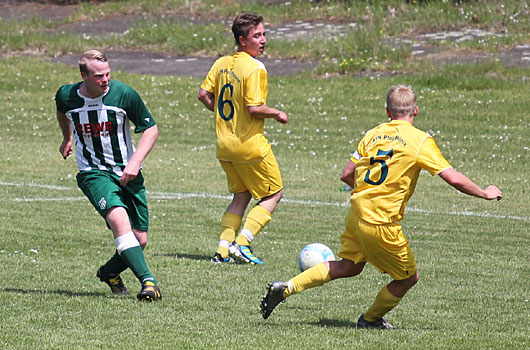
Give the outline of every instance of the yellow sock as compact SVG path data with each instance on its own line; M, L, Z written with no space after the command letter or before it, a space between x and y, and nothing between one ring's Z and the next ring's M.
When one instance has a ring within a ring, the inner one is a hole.
M224 258L228 257L228 248L230 244L234 241L237 231L238 232L242 222L242 217L236 214L231 213L227 211L225 212L221 222L221 234L219 240L219 245L217 251L220 255Z
M378 294L374 302L370 308L364 314L364 318L369 322L373 322L381 318L396 306L397 306L401 299L391 294L388 290L387 286L384 286Z
M255 205L250 211L247 216L244 227L239 235L236 240L237 245L249 246L252 241L266 225L270 222L272 214L266 209L259 205Z
M331 279L328 269L325 267L324 263L320 263L315 266L299 274L287 282L289 287L290 288L286 288L283 295L284 297L288 297L290 295L299 293L307 289L320 286L330 281Z

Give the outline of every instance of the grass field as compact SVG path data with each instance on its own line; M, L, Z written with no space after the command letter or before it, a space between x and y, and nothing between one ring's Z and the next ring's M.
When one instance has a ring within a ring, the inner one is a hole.
M61 2L78 3L77 10L60 20L28 16L23 20L0 21L0 55L21 52L48 56L82 52L88 47L137 50L189 56L206 55L214 57L232 52L234 48L228 23L241 10L265 15L267 30L280 27L286 23L307 22L314 24L331 23L348 27L341 36L307 34L296 40L278 37L268 42L266 53L269 57L308 59L319 62L321 72L354 73L360 71L384 71L415 72L419 67L415 64L409 39L425 33L447 32L468 29L491 32L490 36L478 36L471 40L431 40L430 45L438 46L446 53L473 53L496 52L512 48L517 44L530 44L530 9L528 0L480 1L452 0L428 1L382 0L372 1L324 0L297 0L281 2L222 0L159 0L82 1L66 0ZM78 33L86 28L104 26L99 20L121 20L128 15L133 24L126 30ZM75 27L78 21L84 21L85 27Z
M223 172L215 158L213 117L196 98L201 79L112 73L114 78L132 85L146 101L160 128L160 139L143 165L152 222L146 260L159 281L164 298L159 303L138 303L134 297L140 287L130 270L122 274L132 296L116 298L95 276L96 271L116 250L103 221L77 187L75 158L64 161L57 150L62 139L55 117L54 95L59 85L79 81L78 69L45 62L42 57L54 50L67 52L98 41L81 44L67 34L51 41L41 29L52 24L32 20L24 37L17 26L2 23L1 50L11 53L0 60L0 292L0 349L237 349L241 348L264 349L526 349L530 343L530 258L529 215L530 129L529 69L502 67L495 63L440 67L425 65L412 74L357 78L347 75L327 79L308 74L269 78L269 104L287 111L290 119L286 126L267 120L266 131L282 171L286 194L269 224L252 245L257 255L266 262L263 267L213 265L209 260L217 245L221 215L230 201ZM364 131L386 120L384 96L391 84L412 84L418 94L420 112L414 125L432 134L449 162L481 185L497 184L505 195L501 202L489 202L459 194L438 178L423 172L402 224L415 252L421 280L387 317L399 330L386 332L358 330L354 324L389 278L370 266L358 277L333 282L289 298L265 322L258 309L268 281L286 280L298 273L297 256L307 243L322 242L338 252L349 193L341 191L340 173ZM396 26L402 31L423 18L427 27L446 30L449 22L462 24L448 2L427 2L421 7L402 7L405 21ZM167 0L160 7L167 10L178 5L190 13L202 11L223 17L235 7L232 2ZM461 4L468 16L472 8L493 27L498 17L486 15L502 8L512 15L524 7L524 1L488 2L486 7L472 1ZM297 8L272 14L274 18L290 20L299 13L302 18L331 19L330 6L320 6L318 11L293 0ZM376 11L374 2L332 2ZM145 13L156 14L155 1L136 1ZM520 31L509 40L529 37L524 24L509 22ZM99 5L83 4L84 13L97 13ZM38 47L42 54L19 56L16 51L33 52ZM198 2L205 7L192 8Z
M529 281L528 222L529 121L525 114L529 108L527 71L493 66L456 67L421 75L378 78L305 79L297 76L271 79L270 104L283 107L291 116L287 125L268 122L266 131L282 168L286 194L267 229L255 240L254 249L267 264L261 268L241 265L215 266L208 262L217 245L219 219L229 201L224 176L214 157L212 115L195 101L199 79L119 74L113 76L136 87L157 119L162 134L144 165L152 217L147 259L163 290L163 301L144 305L131 297L114 297L95 277L95 271L114 251L110 233L75 184L75 159L62 160L57 150L61 139L55 119L53 96L58 85L79 79L76 69L41 62L36 57L0 60L0 92L4 112L0 121L0 207L1 321L0 346L4 349L95 349L116 346L133 350L153 346L166 349L273 348L332 348L360 347L368 349L524 349L528 344ZM348 195L340 190L339 174L364 130L385 120L383 96L389 86L398 83L412 84L419 94L420 112L416 126L430 131L451 163L482 185L496 184L505 192L503 202L488 202L467 197L449 188L441 179L423 173L403 224L415 251L422 280L388 317L400 330L393 332L355 330L354 323L388 278L369 266L359 278L337 281L289 299L265 322L258 312L259 301L269 280L287 279L297 273L297 254L305 244L319 241L338 251ZM133 293L140 287L128 270L123 277Z

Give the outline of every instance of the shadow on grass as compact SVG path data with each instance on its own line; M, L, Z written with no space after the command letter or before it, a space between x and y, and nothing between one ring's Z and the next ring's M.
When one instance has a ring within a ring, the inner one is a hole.
M359 329L365 331L383 331L379 329L374 329L358 328L357 324L356 320L355 322L344 320L340 320L323 318L316 322L312 322L307 324L322 327L328 327L343 328ZM405 328L399 327L398 327L394 331L398 330L402 330Z
M41 290L37 289L29 290L13 288L4 288L4 291L10 293L34 294L54 294L71 297L93 297L108 296L108 293L94 292L76 292L64 290Z
M340 320L323 318L316 322L314 322L310 323L310 324L322 327L326 327L345 328L357 328L356 322L353 322L344 320Z
M196 254L175 253L173 254L153 254L156 256L168 257L172 258L183 259L187 259L200 261L207 260L209 261L211 258L211 256L202 255Z
M154 254L154 256L158 256L165 257L180 259L186 259L200 261L206 261L210 262L212 257L213 256L194 254L176 253L172 254L167 253L165 254ZM246 266L250 266L248 263L240 261L236 261L232 259L229 264L224 263L220 264L213 264L221 266L225 265L230 266L239 265Z

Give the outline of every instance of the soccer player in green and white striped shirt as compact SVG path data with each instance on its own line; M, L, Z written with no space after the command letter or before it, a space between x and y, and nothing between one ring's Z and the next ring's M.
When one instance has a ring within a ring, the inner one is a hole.
M119 275L129 267L142 284L142 288L136 297L140 300L157 300L162 297L155 277L151 274L144 258L143 249L147 243L147 234L149 221L143 176L141 172L141 164L154 145L158 137L158 128L152 116L135 90L125 84L110 78L110 67L105 54L97 50L89 50L84 53L79 62L82 81L74 84L61 86L56 94L57 118L63 137L59 150L65 160L72 153L74 141L76 146L76 156L78 168L77 181L79 187L106 221L114 236L116 252L109 261L98 269L97 274L101 281L107 283L114 294L129 294ZM134 124L136 133L142 133L137 150L133 145L130 132L130 121Z

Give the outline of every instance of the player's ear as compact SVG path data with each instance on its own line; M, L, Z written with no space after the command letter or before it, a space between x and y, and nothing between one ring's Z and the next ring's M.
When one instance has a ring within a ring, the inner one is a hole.
M391 118L391 113L389 109L387 108L386 107L386 112L388 117Z
M418 114L419 108L417 105L414 110L414 111L413 115L416 116Z
M239 45L243 47L246 46L246 38L243 36L239 36Z

